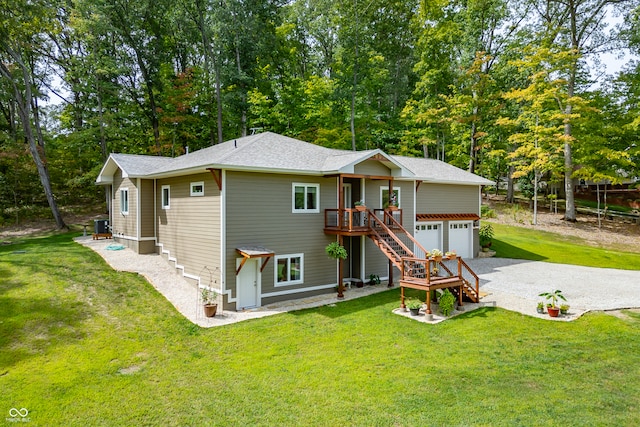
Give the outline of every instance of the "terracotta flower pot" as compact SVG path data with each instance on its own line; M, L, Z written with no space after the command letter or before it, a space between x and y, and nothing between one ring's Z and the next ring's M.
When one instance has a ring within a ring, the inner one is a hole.
M205 304L204 307L204 313L206 317L214 317L217 311L217 304Z
M547 310L550 317L558 317L560 310L558 307L548 307Z

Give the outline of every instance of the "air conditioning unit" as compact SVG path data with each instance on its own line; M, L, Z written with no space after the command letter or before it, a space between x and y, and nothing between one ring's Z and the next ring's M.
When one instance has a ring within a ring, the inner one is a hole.
M104 234L109 233L108 227L109 223L110 222L106 219L103 219L99 220L94 220L94 225L95 229L94 233L97 234Z

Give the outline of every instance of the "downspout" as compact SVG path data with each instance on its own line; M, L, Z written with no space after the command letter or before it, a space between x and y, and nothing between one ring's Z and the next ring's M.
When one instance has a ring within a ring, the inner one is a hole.
M361 244L360 253L361 260L360 264L361 268L360 275L361 273L361 278L364 282L366 267L366 242L367 236L360 236L360 246ZM364 178L360 178L360 200L366 203L365 191L366 187Z
M137 251L139 254L140 248L140 243L141 233L140 229L141 225L141 216L142 212L141 205L141 178L136 178L137 182L136 201L137 204L136 209L136 216L137 228L136 232L137 246Z
M223 299L222 303L224 309L224 296L226 292L226 266L225 262L226 234L226 185L221 185L220 194L220 234L221 238L220 247L220 270L221 294ZM221 177L220 182L226 184L226 170L222 169L220 171Z
M157 234L158 230L157 224L158 226L157 205L157 179L153 179L153 202L154 224L154 232L155 248L154 248L157 252L157 249L159 242Z
M394 267L392 262L390 258L388 261L388 287L392 287L393 285L393 267ZM393 178L390 178L389 181L388 202L387 204L389 208L390 207L391 199L392 201L393 189ZM387 212L391 215L391 211Z

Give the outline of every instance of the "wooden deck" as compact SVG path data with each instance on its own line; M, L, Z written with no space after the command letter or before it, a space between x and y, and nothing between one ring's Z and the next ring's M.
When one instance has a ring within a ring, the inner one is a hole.
M463 296L466 295L473 301L479 300L479 281L477 277L460 257L456 257L457 270L454 274L444 263L447 259L438 259L430 258L426 259L414 258L403 258L400 283L401 291L401 308L406 308L405 303L405 288L408 288L425 291L426 293L425 301L427 305L426 314L432 314L431 305L431 297L430 292L434 290L452 288L456 290L459 305L463 306ZM463 276L463 271L468 271L472 278L475 279L475 287ZM432 273L434 268L437 268L440 275L436 275Z
M325 224L324 229L325 233L347 236L369 235L371 232L371 215L375 215L379 219L385 218L385 210L381 209L369 210L360 210L356 208L348 208L346 209L327 209L324 211L325 217ZM387 209L388 214L393 216L397 223L402 224L402 209L396 209L392 211Z

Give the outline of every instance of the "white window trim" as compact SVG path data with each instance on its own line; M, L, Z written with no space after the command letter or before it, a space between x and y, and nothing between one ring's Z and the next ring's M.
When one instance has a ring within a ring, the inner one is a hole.
M389 187L387 186L382 186L381 185L379 195L380 193L380 207L384 207L387 201L383 199L383 193L386 189L388 191ZM400 207L401 205L401 187L393 187L393 191L397 191L398 195L398 199L396 201L397 206Z
M121 188L120 191L120 211L122 215L128 215L129 213L129 192L128 188ZM124 200L124 194L126 194L126 210L123 208L125 207L123 202Z
M170 185L162 185L161 188L161 205L162 209L166 209L164 210L170 209L170 202L171 198L170 194L171 190L170 189ZM165 201L165 189L169 191L167 191L167 197Z
M304 253L298 253L296 254L290 254L276 255L274 263L275 266L274 271L274 287L279 287L295 285L304 283ZM287 265L288 271L290 268L289 264L292 258L296 258L296 257L300 258L300 280L291 280L284 282L278 282L278 264L279 260L284 259L288 259Z
M320 184L314 183L297 183L293 182L292 185L292 213L320 213ZM295 191L296 187L305 187L305 206L306 204L306 200L307 188L312 187L316 189L316 208L312 209L296 209L295 204Z
M200 197L204 196L204 181L201 181L197 182L191 182L190 185L190 196L195 197ZM202 191L198 192L194 192L194 187L196 187L201 185Z

